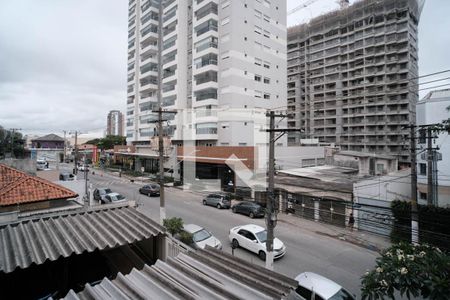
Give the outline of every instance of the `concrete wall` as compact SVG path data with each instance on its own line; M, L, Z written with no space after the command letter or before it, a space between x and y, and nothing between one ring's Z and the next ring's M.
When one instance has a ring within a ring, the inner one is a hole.
M3 160L0 160L0 163L14 168L18 170L26 172L32 174L36 174L36 160L30 159L7 159Z
M303 167L314 166L319 165L323 165L325 161L325 147L321 146L292 146L288 147L275 147L275 160L276 169L285 170Z

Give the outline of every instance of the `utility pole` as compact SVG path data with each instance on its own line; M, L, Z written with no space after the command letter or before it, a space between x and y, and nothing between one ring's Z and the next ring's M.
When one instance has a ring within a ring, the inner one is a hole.
M414 245L418 245L419 241L419 230L418 219L417 196L417 174L416 151L416 136L415 132L416 126L412 124L408 127L410 127L410 134L411 168L411 227L411 240Z
M268 195L266 209L267 207L266 220L267 233L266 248L266 260L265 265L266 269L273 270L273 264L274 256L273 247L274 233L274 229L276 225L277 218L277 214L274 210L275 202L274 186L275 164L275 142L280 138L287 132L304 131L301 129L290 128L288 129L275 129L275 118L277 117L284 118L288 115L281 114L277 114L273 111L271 111L265 115L269 118L269 129L265 130L269 132L269 155L268 178ZM275 132L280 132L280 136L275 137Z
M78 172L77 167L77 162L78 162L77 160L78 152L77 139L78 131L75 131L75 147L74 164L74 175L77 175Z
M273 251L274 229L275 225L274 221L275 217L273 209L274 203L274 177L275 169L274 171L275 141L275 115L274 111L270 111L269 116L269 155L268 178L268 195L267 208L268 212L266 217L267 231L267 235L266 248L267 252L266 257L266 269L273 270L273 261L274 255Z
M165 203L164 179L164 154L163 125L163 121L168 121L163 119L163 113L178 113L175 111L171 111L163 110L160 104L159 109L152 112L158 113L158 131L157 129L158 135L158 141L159 163L159 174L160 196L160 224L162 225L165 218L166 218Z
M428 126L427 131L427 179L428 183L427 188L427 203L429 206L433 205L434 194L433 177L433 157L434 151L432 148L432 128Z
M66 130L63 130L64 135L64 139L63 154L63 163L65 163L66 159Z

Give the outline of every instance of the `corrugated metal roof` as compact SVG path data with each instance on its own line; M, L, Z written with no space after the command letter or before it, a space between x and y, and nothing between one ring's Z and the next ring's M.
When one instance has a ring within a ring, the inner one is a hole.
M65 299L71 300L84 299L250 299L285 299L296 288L297 282L293 279L252 264L215 249L201 250L195 252L181 253L175 258L168 258L166 262L159 260L152 266L145 265L142 270L133 269L127 276L119 273L115 280L104 279L99 284L92 286L87 284L82 292L76 293L72 290L67 294Z
M61 257L68 257L74 253L79 254L86 251L91 253L95 250L100 250L113 248L149 238L165 232L164 228L132 207L126 206L119 207L104 207L87 210L64 212L54 215L44 215L37 218L25 220L0 226L0 272L8 273L13 271L17 268L26 268L33 263L39 265L48 260L53 261Z

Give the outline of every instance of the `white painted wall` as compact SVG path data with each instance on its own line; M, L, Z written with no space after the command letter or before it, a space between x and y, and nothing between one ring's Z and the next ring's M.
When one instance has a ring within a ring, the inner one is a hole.
M432 92L432 96L428 100L427 96L417 104L417 125L423 125L437 123L441 122L445 119L450 118L450 113L447 109L450 105L450 90ZM438 206L450 206L450 139L449 134L446 132L438 135L438 136L433 143L433 147L439 147L439 151L442 155L442 160L437 162L438 176ZM418 187L420 192L427 193L427 176L418 174ZM417 160L419 173L421 163L427 164L427 161L422 159L421 155L418 155ZM427 145L425 144L418 144L418 148L426 149ZM420 200L420 194L418 194L419 203L426 204L426 200Z

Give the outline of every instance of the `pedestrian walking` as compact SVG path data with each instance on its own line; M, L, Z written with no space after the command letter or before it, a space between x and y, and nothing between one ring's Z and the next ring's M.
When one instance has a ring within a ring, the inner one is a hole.
M355 220L352 212L349 217L348 225L351 231L353 231Z

